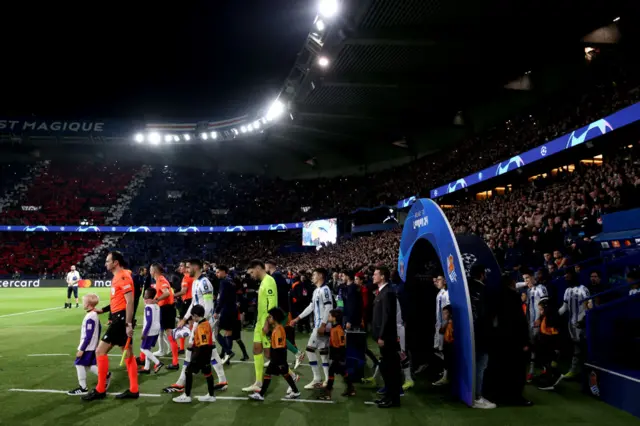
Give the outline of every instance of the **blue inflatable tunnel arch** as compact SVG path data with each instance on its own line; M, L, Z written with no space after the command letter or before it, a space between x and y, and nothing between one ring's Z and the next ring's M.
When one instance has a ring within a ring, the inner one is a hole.
M437 204L429 199L419 199L413 205L404 224L400 245L398 267L398 271L404 283L412 280L409 264L418 261L432 261L436 259L416 259L424 255L425 251L420 249L413 250L419 240L426 240L433 248L432 255L436 257L442 268L446 279L453 313L454 327L454 364L455 372L452 383L453 391L464 403L471 406L475 398L475 354L472 312L468 287L464 264L456 238L450 225L443 212ZM432 330L426 330L428 336ZM424 246L422 242L417 246Z

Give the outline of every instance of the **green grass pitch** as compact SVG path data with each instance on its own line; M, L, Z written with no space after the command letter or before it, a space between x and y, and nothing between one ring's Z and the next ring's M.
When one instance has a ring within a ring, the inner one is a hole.
M151 395L135 401L115 401L111 395L106 400L87 403L78 398L58 393L11 391L11 389L67 391L78 386L73 362L83 315L83 309L62 309L67 289L3 289L0 307L0 425L115 425L119 426L161 424L173 425L260 426L324 426L340 424L376 426L423 425L453 425L472 424L477 426L516 425L639 425L637 418L581 394L575 384L565 384L556 393L546 393L527 387L526 394L536 405L530 408L500 408L493 410L474 410L420 381L402 400L403 405L400 409L382 410L364 403L375 398L372 390L359 386L357 396L348 400L339 396L343 385L339 377L333 404L280 401L286 390L286 382L276 377L264 403L238 399L219 400L211 405L195 401L189 405L173 404L170 395L161 394L161 389L177 380L178 372L168 371L140 377L140 393ZM218 396L245 397L240 388L252 383L254 372L252 363L236 363L225 369L231 388ZM115 393L126 389L128 381L125 369L118 366L120 351L114 348L111 365L114 376L110 390ZM194 395L206 393L205 381L200 375L194 379ZM109 289L81 289L81 294L96 291L104 303L108 298ZM305 384L312 376L308 366L303 365L301 383ZM316 399L313 391L303 391L302 398L309 400ZM244 340L249 348L252 334L245 331ZM89 374L88 387L95 385L95 376ZM58 354L50 356L28 356L35 354ZM301 334L299 344L304 342L305 336Z

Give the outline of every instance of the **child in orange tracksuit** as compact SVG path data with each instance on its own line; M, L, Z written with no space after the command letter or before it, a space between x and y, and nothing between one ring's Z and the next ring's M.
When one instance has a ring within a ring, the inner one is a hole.
M329 356L331 363L329 367L329 377L323 394L317 398L320 400L331 400L331 395L333 388L335 374L342 375L348 388L342 394L342 396L355 396L355 390L352 382L346 367L346 336L342 326L343 319L341 310L335 309L330 311L327 322L331 323Z
M541 390L554 390L563 377L558 370L557 358L560 346L560 337L558 327L553 309L549 306L548 299L543 299L538 304L540 316L536 323L540 328L540 332L538 338L536 354L539 358L539 360L546 372L541 376L538 388Z

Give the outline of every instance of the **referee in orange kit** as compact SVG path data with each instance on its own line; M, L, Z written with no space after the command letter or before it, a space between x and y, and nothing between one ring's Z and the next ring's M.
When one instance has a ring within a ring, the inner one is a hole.
M110 300L110 304L97 312L101 313L110 311L112 321L99 344L96 350L98 373L98 380L97 387L81 398L86 401L90 401L105 398L110 379L108 352L116 345L122 347L125 352L126 364L130 385L129 389L122 393L116 395L116 399L139 399L137 364L131 348L130 340L133 335L134 295L134 286L130 271L125 270L125 263L122 253L113 250L107 256L105 264L107 270L113 273Z

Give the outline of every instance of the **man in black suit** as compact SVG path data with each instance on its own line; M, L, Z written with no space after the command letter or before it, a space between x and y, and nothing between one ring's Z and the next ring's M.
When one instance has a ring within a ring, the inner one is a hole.
M378 293L374 301L372 324L372 337L377 343L380 348L381 360L379 368L385 384L386 392L383 398L375 402L379 408L400 407L401 371L397 329L397 302L396 295L389 284L390 272L387 267L380 267L375 269L373 276L373 282L378 288Z

